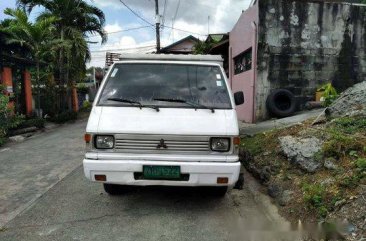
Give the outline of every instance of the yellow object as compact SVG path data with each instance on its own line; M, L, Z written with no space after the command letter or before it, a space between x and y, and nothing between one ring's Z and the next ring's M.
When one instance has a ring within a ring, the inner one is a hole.
M315 100L318 101L320 101L322 96L324 95L324 91L316 91L316 96Z

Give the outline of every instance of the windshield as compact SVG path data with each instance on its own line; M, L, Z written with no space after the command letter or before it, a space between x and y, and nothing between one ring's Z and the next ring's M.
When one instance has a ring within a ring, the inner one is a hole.
M216 66L171 64L116 64L112 70L102 91L98 104L105 106L129 106L125 103L113 101L115 98L139 102L144 105L151 105L163 107L174 107L195 108L199 109L203 107L221 109L230 109L232 108L227 88L220 68ZM175 100L181 101L164 101L164 99ZM186 103L198 104L195 107Z

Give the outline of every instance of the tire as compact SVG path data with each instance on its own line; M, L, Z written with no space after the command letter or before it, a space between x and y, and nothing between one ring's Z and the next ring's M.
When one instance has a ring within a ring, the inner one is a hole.
M240 173L238 180L235 184L234 189L243 190L244 184L244 174L242 173Z
M103 185L105 192L109 194L110 195L121 195L128 192L129 190L128 186L119 185L113 184L108 184L104 183Z
M272 114L277 117L287 117L292 115L295 111L297 107L297 102L295 96L290 91L283 89L277 89L270 93L270 94L267 98L266 104L267 106L268 111Z

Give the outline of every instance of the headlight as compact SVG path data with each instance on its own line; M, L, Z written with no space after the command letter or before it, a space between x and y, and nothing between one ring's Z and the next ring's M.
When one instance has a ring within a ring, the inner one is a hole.
M98 149L112 149L114 146L114 138L113 136L109 136L99 135L95 137L95 147Z
M226 152L230 150L230 138L211 138L211 150L213 151L222 152Z

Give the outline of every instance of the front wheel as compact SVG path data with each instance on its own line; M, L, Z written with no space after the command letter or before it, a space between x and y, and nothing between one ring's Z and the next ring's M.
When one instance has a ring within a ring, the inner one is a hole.
M104 183L103 185L105 192L109 194L110 195L120 195L125 193L128 192L129 189L128 186L112 184L108 184Z

